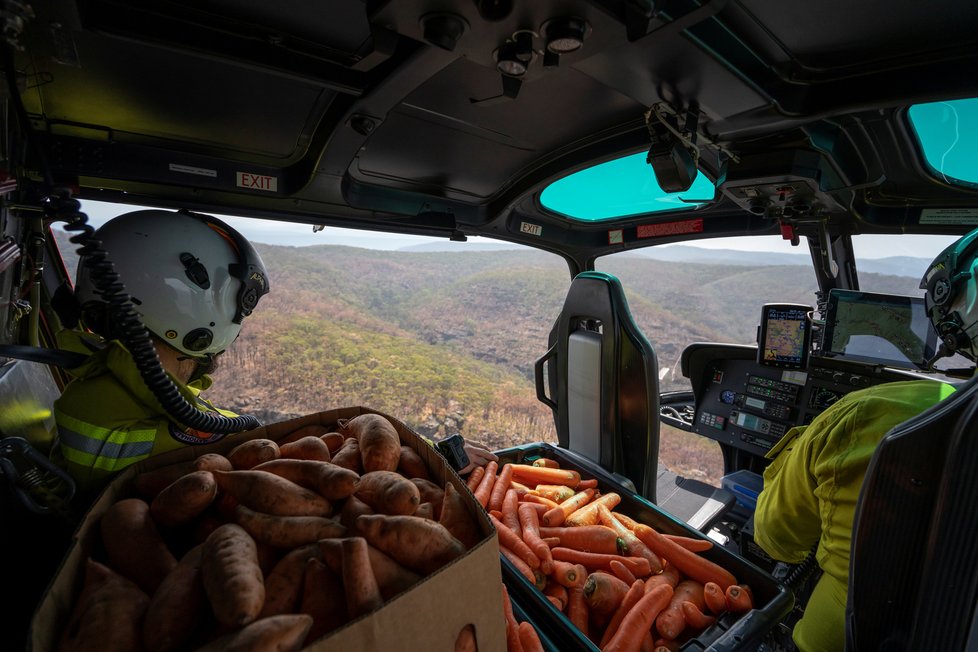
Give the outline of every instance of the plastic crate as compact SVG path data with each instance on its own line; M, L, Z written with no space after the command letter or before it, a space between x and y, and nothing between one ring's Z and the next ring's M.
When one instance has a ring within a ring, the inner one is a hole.
M740 470L724 476L721 480L721 486L730 491L735 495L737 511L747 518L755 512L757 499L763 487L763 477L759 474L746 470Z
M755 650L765 637L790 611L794 602L793 594L769 574L747 560L719 545L715 545L702 555L732 572L740 582L750 585L753 592L755 608L746 614L725 614L718 618L715 624L682 643L681 650L687 652L709 649L718 652ZM502 463L530 463L541 456L557 460L563 468L577 470L585 478L595 478L601 492L615 491L623 498L615 509L664 533L704 539L705 535L661 510L651 502L625 488L609 473L593 462L570 451L545 443L536 443L495 451ZM555 608L505 557L501 557L504 582L514 600L518 602L532 621L548 634L561 650L580 650L598 652L599 648L572 624L566 616Z

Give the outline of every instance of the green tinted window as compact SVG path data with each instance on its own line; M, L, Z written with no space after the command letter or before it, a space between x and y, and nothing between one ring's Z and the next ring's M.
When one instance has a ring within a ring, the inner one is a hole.
M596 221L655 212L693 209L704 201L712 200L715 190L713 183L702 173L698 174L689 190L679 193L665 193L656 181L652 168L646 162L646 152L636 154L605 162L577 172L552 183L541 193L541 202L545 208L572 218L584 221ZM700 200L700 203L687 203L679 199Z
M939 102L910 106L909 117L920 143L925 158L936 174L948 182L978 183L978 157L974 156L978 148L978 98Z

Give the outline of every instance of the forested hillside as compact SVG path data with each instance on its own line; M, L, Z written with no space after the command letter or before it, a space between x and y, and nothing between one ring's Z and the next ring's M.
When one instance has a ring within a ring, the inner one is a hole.
M457 432L499 448L530 441L554 441L551 412L537 400L533 380L533 363L546 352L548 333L561 306L569 281L566 264L554 255L526 250L447 252L382 251L336 246L287 247L257 244L271 275L271 291L247 320L236 344L225 354L208 397L219 404L270 422L337 406L362 405L390 413L429 435ZM684 346L697 341L753 343L761 307L766 302L814 303L815 280L812 269L796 265L750 267L669 262L630 255L599 261L598 268L620 277L635 319L656 349L660 367L670 369L663 379L662 390L688 388L677 364ZM689 473L701 462L696 443L663 443L663 453L679 471ZM864 286L880 292L916 293L915 278L871 275L863 275Z

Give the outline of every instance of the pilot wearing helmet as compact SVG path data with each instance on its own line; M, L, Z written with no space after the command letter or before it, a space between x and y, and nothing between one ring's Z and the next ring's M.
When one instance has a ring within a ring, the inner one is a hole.
M260 256L247 241L227 225L213 217L183 212L144 210L124 214L104 224L94 235L119 275L146 329L164 371L184 399L200 410L234 417L232 412L217 409L199 396L211 385L210 372L218 356L232 344L240 332L243 321L269 289L268 276ZM55 403L60 458L83 490L99 487L113 474L144 458L191 444L212 443L225 435L199 431L179 425L171 418L144 380L130 351L120 342L122 322L118 308L106 301L94 283L93 272L84 255L79 263L75 294L80 306L82 324L93 332L74 330L59 333L59 344L64 348L90 354L86 362L70 371L74 379Z
M774 459L764 472L764 488L758 497L755 515L755 540L773 559L800 564L813 549L822 573L791 636L801 651L845 649L845 616L853 520L863 479L878 443L889 430L947 398L954 390L954 386L932 380L917 380L882 384L848 394L807 425L791 429L769 454ZM978 228L945 249L929 266L919 286L926 291L924 307L942 342L939 357L958 353L975 362L978 356Z

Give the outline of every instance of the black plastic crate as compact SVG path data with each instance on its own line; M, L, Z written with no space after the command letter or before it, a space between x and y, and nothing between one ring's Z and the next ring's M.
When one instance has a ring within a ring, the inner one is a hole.
M770 575L752 563L714 542L712 549L700 554L732 572L739 582L748 584L752 589L755 608L746 614L724 614L711 626L694 638L684 641L681 648L682 652L694 652L707 649L717 652L755 650L765 637L791 610L794 600L793 594ZM664 533L704 539L705 535L665 512L649 501L621 485L612 475L595 463L568 450L546 443L536 443L495 451L502 463L529 463L542 456L559 461L561 467L578 471L584 479L595 478L601 492L618 492L622 500L615 510L651 526ZM558 645L560 650L580 650L598 652L599 648L572 624L564 614L556 610L541 592L534 587L505 557L501 557L503 579L514 601L518 601L528 617Z

